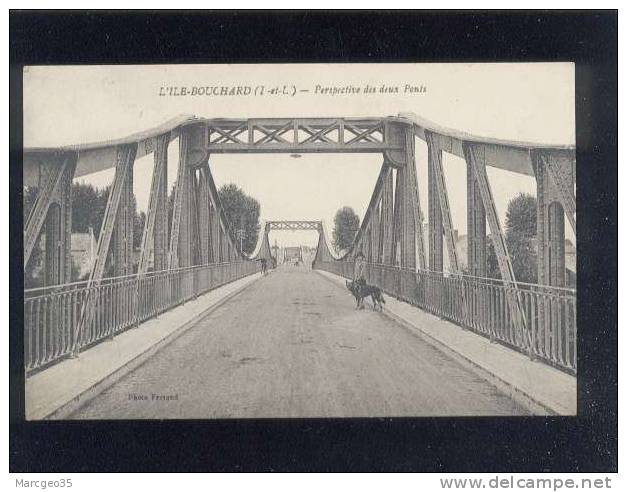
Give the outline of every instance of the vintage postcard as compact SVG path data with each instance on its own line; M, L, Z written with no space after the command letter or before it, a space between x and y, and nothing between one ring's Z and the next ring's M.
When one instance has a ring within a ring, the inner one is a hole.
M575 71L573 63L407 63L403 64L299 64L28 66L23 69L24 199L24 355L26 419L171 419L577 415Z

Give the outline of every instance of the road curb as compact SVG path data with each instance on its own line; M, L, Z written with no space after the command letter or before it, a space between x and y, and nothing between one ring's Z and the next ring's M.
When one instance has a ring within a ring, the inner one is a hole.
M242 293L249 287L257 282L261 277L258 277L218 300L212 305L186 322L174 331L123 365L115 370L93 385L42 418L36 420L59 420L64 419L69 415L76 411L125 376L139 367L160 350L174 341L213 312L219 307L236 296Z
M560 415L559 411L539 401L521 389L504 380L489 370L473 361L449 346L426 333L418 327L386 308L381 312L386 316L399 324L408 331L441 352L445 354L494 386L500 391L525 408L535 415ZM332 283L343 286L344 277L334 276L338 278L329 277L326 272L315 270L318 274Z

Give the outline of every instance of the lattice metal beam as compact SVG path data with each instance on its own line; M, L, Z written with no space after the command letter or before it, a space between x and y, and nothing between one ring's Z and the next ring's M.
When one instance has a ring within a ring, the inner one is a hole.
M553 185L556 193L574 233L576 234L576 209L575 196L573 190L573 181L574 157L562 153L558 155L554 153L538 151L540 161L542 162Z
M280 152L293 153L329 152L378 152L401 149L398 145L388 143L385 138L388 121L383 118L360 119L348 118L276 118L272 119L228 120L207 120L208 136L207 150L211 153Z
M314 230L318 231L321 227L321 222L319 221L302 220L288 221L278 221L275 220L271 221L266 221L266 228L269 230Z

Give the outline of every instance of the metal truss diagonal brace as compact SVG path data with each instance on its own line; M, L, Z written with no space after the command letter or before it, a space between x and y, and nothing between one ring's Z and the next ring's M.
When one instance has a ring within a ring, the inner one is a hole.
M381 198L384 186L388 176L391 172L391 168L387 162L384 162L382 166L369 204L365 214L360 228L356 236L353 244L353 248L361 246L363 241L365 238L366 231L370 224L377 205Z
M521 340L525 340L531 349L531 336L530 331L526 329L527 324L521 300L520 293L517 287L512 264L508 251L504 235L501 228L487 175L483 150L479 150L471 144L464 142L464 152L467 162L469 163L476 180L484 206L499 267L502 279L508 282L506 296L511 313L513 322L516 327L517 335Z
M418 260L418 267L424 270L427 266L424 242L423 223L423 216L421 208L415 158L415 136L413 126L406 130L406 158L407 174L409 189L409 200L415 225L416 245Z
M239 245L234 237L224 210L219 199L218 192L209 167L208 166L207 181L211 203L215 210L216 220L216 232L224 238L224 245L222 255L224 256L223 260L232 258L225 255L228 253L227 248L231 249L233 253L232 259L236 259L241 258L243 254L239 249Z
M467 162L469 162L474 175L476 179L484 206L498 263L503 280L511 282L515 282L515 276L505 240L500 224L490 186L488 181L485 164L485 156L480 154L481 150L476 149L472 144L465 143L464 148Z
M75 325L74 334L75 345L72 351L73 355L77 355L81 341L81 335L85 327L91 323L94 310L95 299L89 288L96 282L102 279L104 272L114 228L123 191L125 187L127 178L134 162L137 149L137 144L119 145L116 151L115 174L114 180L107 203L101 228L98 239L96 258L89 277L87 295L83 303L79 322Z
M571 184L569 184L573 181L562 175L561 164L556 157L545 153L541 153L540 157L554 186L559 199L564 209L565 214L575 234L576 234L576 217L575 219L576 209L575 198Z
M26 227L24 233L24 259L23 266L25 270L44 223L53 198L61 193L60 189L62 185L64 175L69 171L71 156L66 156L60 166L56 166L51 169L47 175L44 183L40 190L34 205L26 223Z
M382 262L386 265L391 265L393 261L392 251L393 249L393 238L394 208L393 191L394 183L391 168L384 178L381 202L381 253Z
M136 144L119 146L116 153L115 177L112 188L109 195L98 240L96 259L90 277L90 283L101 279L103 275L111 241L122 193L129 171L133 164L137 148Z
M181 220L188 220L183 215L183 210L185 203L188 190L187 181L189 174L187 167L187 158L188 138L186 134L182 133L179 138L179 163L177 171L177 175L170 238L170 243L168 257L168 269L173 269L179 266L178 252L179 246L179 236L181 224Z
M428 148L428 158L433 170L441 212L442 224L446 241L449 258L450 268L452 272L459 273L459 265L455 241L447 190L445 176L443 171L442 158L442 151L434 140L432 132L425 131L426 140Z
M146 272L148 265L148 261L154 248L154 230L156 218L159 207L163 207L168 204L162 203L164 197L160 196L163 188L164 182L167 178L167 147L169 140L169 133L158 139L156 148L154 152L154 166L148 208L148 212L142 237L139 262L138 263L138 273L142 274Z

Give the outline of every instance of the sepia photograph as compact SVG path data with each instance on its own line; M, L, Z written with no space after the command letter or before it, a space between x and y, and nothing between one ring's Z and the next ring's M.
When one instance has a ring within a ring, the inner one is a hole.
M134 9L112 2L100 10L13 10L9 11L8 184L7 242L9 253L8 393L9 485L17 489L219 489L257 491L508 489L611 489L618 485L618 188L618 10L394 10L394 4L378 10L323 10L341 5L316 4L316 10L235 10L180 9Z
M23 67L23 320L25 420L89 420L416 417L577 416L577 297L575 64L567 62L507 63L36 65Z

